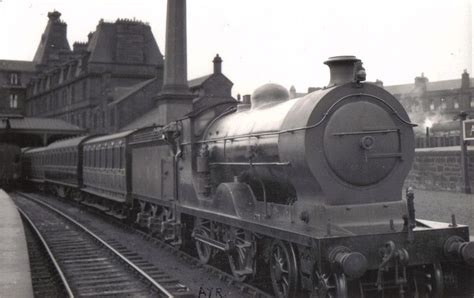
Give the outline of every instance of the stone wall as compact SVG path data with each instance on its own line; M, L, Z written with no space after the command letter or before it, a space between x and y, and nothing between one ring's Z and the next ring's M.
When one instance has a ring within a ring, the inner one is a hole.
M405 182L405 186L413 186L414 188L421 189L445 191L464 192L464 182L461 159L461 153L459 145L454 147L422 148L416 150L415 159L411 170ZM474 147L470 146L468 152L469 174L471 187L474 187Z

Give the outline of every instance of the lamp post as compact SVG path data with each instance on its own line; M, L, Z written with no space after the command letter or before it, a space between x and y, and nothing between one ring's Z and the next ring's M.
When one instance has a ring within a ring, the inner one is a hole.
M430 136L430 129L432 125L433 124L431 120L427 118L424 123L424 125L426 128L425 145L426 148L431 147Z

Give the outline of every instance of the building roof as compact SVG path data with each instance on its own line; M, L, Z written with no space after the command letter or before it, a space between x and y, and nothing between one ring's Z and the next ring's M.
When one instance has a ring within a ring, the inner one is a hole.
M48 13L48 19L49 19L36 51L33 61L36 64L46 64L52 59L58 59L58 52L71 53L70 47L67 39L66 32L63 28L68 26L60 20L61 13L54 11Z
M125 40L124 38L119 39L118 37L125 34L133 34L138 35L143 42L136 44L137 49L127 49L130 51L139 50L143 55L143 60L138 63L153 65L163 65L163 57L152 33L150 26L139 21L128 20L118 20L114 23L100 21L97 26L96 31L92 33L91 37L88 43L87 50L90 54L89 62L107 63L122 62L125 61L118 61L117 50L118 49L128 48L135 44L132 42L129 44L124 44ZM135 26L135 29L129 32L119 28L119 26Z
M193 79L188 81L189 88L194 88L199 87L213 75L215 74L212 74L214 73L210 74Z
M10 126L10 130L23 131L39 131L56 132L54 133L61 132L78 133L85 132L85 130L77 126L64 121L59 119L49 118L23 117L18 117L16 118L9 118ZM6 121L0 121L0 130L6 129L7 123Z
M156 107L134 121L133 121L122 128L120 129L122 130L126 130L137 129L149 126L158 126L167 124L165 123L160 123L161 117L160 117L162 113L158 107Z
M0 70L12 71L29 72L35 72L35 67L34 63L30 61L10 60L0 60Z
M139 91L147 86L157 80L157 77L144 81L141 82L129 87L119 87L115 88L114 93L114 101L110 104L116 104L120 102Z
M113 134L106 135L100 136L95 137L86 141L84 144L92 144L104 142L108 141L113 140L124 138L128 136L134 132L136 130L126 130L128 131L123 131Z
M461 79L453 79L451 80L446 80L430 82L427 83L427 91L433 91L448 90L461 89ZM393 94L405 94L414 91L415 87L415 83L411 83L407 84L403 84L387 86L383 86L386 90ZM474 86L474 78L470 78L470 82L471 86Z
M81 135L83 136L69 138L56 141L52 143L48 146L48 149L64 148L71 147L75 147L77 146L83 141L90 136L86 135Z

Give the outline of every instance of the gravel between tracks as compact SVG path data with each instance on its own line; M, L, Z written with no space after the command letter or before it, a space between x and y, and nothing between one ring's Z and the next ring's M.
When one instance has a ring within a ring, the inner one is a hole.
M242 292L235 285L230 285L214 274L210 273L203 266L192 266L186 261L176 256L171 252L165 249L160 249L154 244L144 239L139 235L116 226L95 215L63 201L42 196L41 198L58 206L83 224L88 227L94 226L94 230L106 231L110 238L116 240L122 245L126 247L161 270L177 278L190 289L192 294L196 295L196 297L253 297L252 295Z

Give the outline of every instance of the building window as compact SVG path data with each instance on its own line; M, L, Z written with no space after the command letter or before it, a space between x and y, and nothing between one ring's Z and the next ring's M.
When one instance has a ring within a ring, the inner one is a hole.
M11 73L10 76L10 84L15 85L19 84L18 83L18 74L16 73Z
M434 110L435 108L434 102L431 102L429 108L431 109L429 110Z
M443 98L441 104L441 109L444 110L448 109L447 108L447 105L445 100Z
M76 95L75 92L75 85L71 85L71 102L74 103L75 101L76 96L74 95Z
M17 108L18 106L18 95L16 94L10 94L10 108Z
M473 108L474 108L474 98L472 98L470 102L470 107Z
M82 113L82 122L81 120L82 127L87 127L86 118L86 113L84 110Z
M115 115L114 110L110 110L110 118L109 116L110 122L110 127L114 127L115 125Z

